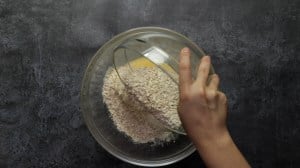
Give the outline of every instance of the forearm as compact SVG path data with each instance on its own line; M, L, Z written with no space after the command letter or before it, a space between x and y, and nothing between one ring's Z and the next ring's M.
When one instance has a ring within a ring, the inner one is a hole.
M250 168L250 166L247 162L234 143L229 133L227 132L217 138L200 138L193 140L203 160L207 166L209 168Z

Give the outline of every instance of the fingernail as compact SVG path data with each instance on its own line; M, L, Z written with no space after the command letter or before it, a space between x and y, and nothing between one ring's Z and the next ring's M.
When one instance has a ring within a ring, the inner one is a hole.
M210 56L204 56L203 60L204 58L206 61L210 61Z
M185 47L182 49L183 54L184 53L188 53L189 52L189 48Z

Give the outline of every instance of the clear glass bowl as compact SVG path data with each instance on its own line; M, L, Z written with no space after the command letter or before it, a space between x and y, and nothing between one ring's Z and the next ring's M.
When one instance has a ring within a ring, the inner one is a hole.
M188 156L195 151L195 148L187 136L179 134L176 140L158 145L153 145L152 143L140 144L133 143L130 138L119 132L110 117L109 111L103 102L102 91L103 79L108 68L114 66L120 66L128 63L131 58L123 54L117 52L123 49L122 48L127 50L127 52L133 52L137 54L129 54L133 58L144 57L148 46L149 51L153 50L152 56L156 52L162 52L157 50L161 50L169 55L171 57L165 60L164 62L171 66L178 73L178 64L177 62L180 49L186 46L192 50L192 69L194 76L197 69L199 60L205 53L192 42L182 35L167 29L155 27L143 27L141 28L131 29L116 36L100 48L91 60L87 68L83 79L81 91L81 108L86 125L99 144L110 153L121 160L137 165L144 166L152 166L150 167L167 165L178 161ZM156 61L151 59L149 54L147 58L154 62ZM141 47L135 44L144 45ZM133 39L135 43L131 43ZM212 68L210 73L213 73Z
M182 48L186 47L190 48L191 56L191 64L192 76L195 77L198 69L199 63L200 58L205 55L204 52L188 39L185 37L171 31L166 32L142 32L138 33L127 39L114 49L113 53L114 65L119 77L123 82L125 86L128 85L125 80L129 75L126 73L120 73L121 69L124 70L124 68L118 68L126 66L125 70L128 70L132 72L136 69L143 67L143 65L136 65L139 64L146 63L145 67L155 67L159 68L162 72L166 74L179 86L179 54ZM165 121L160 118L150 114L145 114L145 117L150 121L156 125L158 125L176 133L185 135L186 134L182 126L175 128L169 125ZM213 68L211 68L211 73L213 73ZM147 78L147 76L144 76L140 78ZM126 74L126 76L122 76L122 74Z

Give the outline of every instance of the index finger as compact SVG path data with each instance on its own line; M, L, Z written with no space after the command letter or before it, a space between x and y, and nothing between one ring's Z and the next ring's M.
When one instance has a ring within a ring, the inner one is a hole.
M192 77L190 61L190 52L189 48L186 47L182 49L180 53L179 68L179 80L180 90L181 92L186 90L192 83Z

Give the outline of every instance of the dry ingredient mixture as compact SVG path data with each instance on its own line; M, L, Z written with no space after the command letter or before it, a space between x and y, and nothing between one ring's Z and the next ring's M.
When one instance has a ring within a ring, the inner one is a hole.
M131 98L136 100L141 105L145 106L148 111L146 112L150 113L163 124L175 129L181 126L181 122L177 113L177 105L179 100L179 96L178 87L170 77L163 72L157 67L153 67L149 68L140 68L136 69L129 75L124 76L124 82L126 85L128 94L135 96Z
M176 136L162 125L165 125L174 129L181 127L181 123L177 113L177 105L179 98L178 87L176 83L172 81L172 79L158 68L156 67L149 67L130 69L126 66L118 68L119 75L123 77L123 83L120 79L115 69L111 68L107 71L104 79L103 90L102 92L104 101L108 108L112 119L118 130L124 133L132 139L136 143L143 143L165 141L167 142L173 140ZM159 120L153 120L153 117Z

